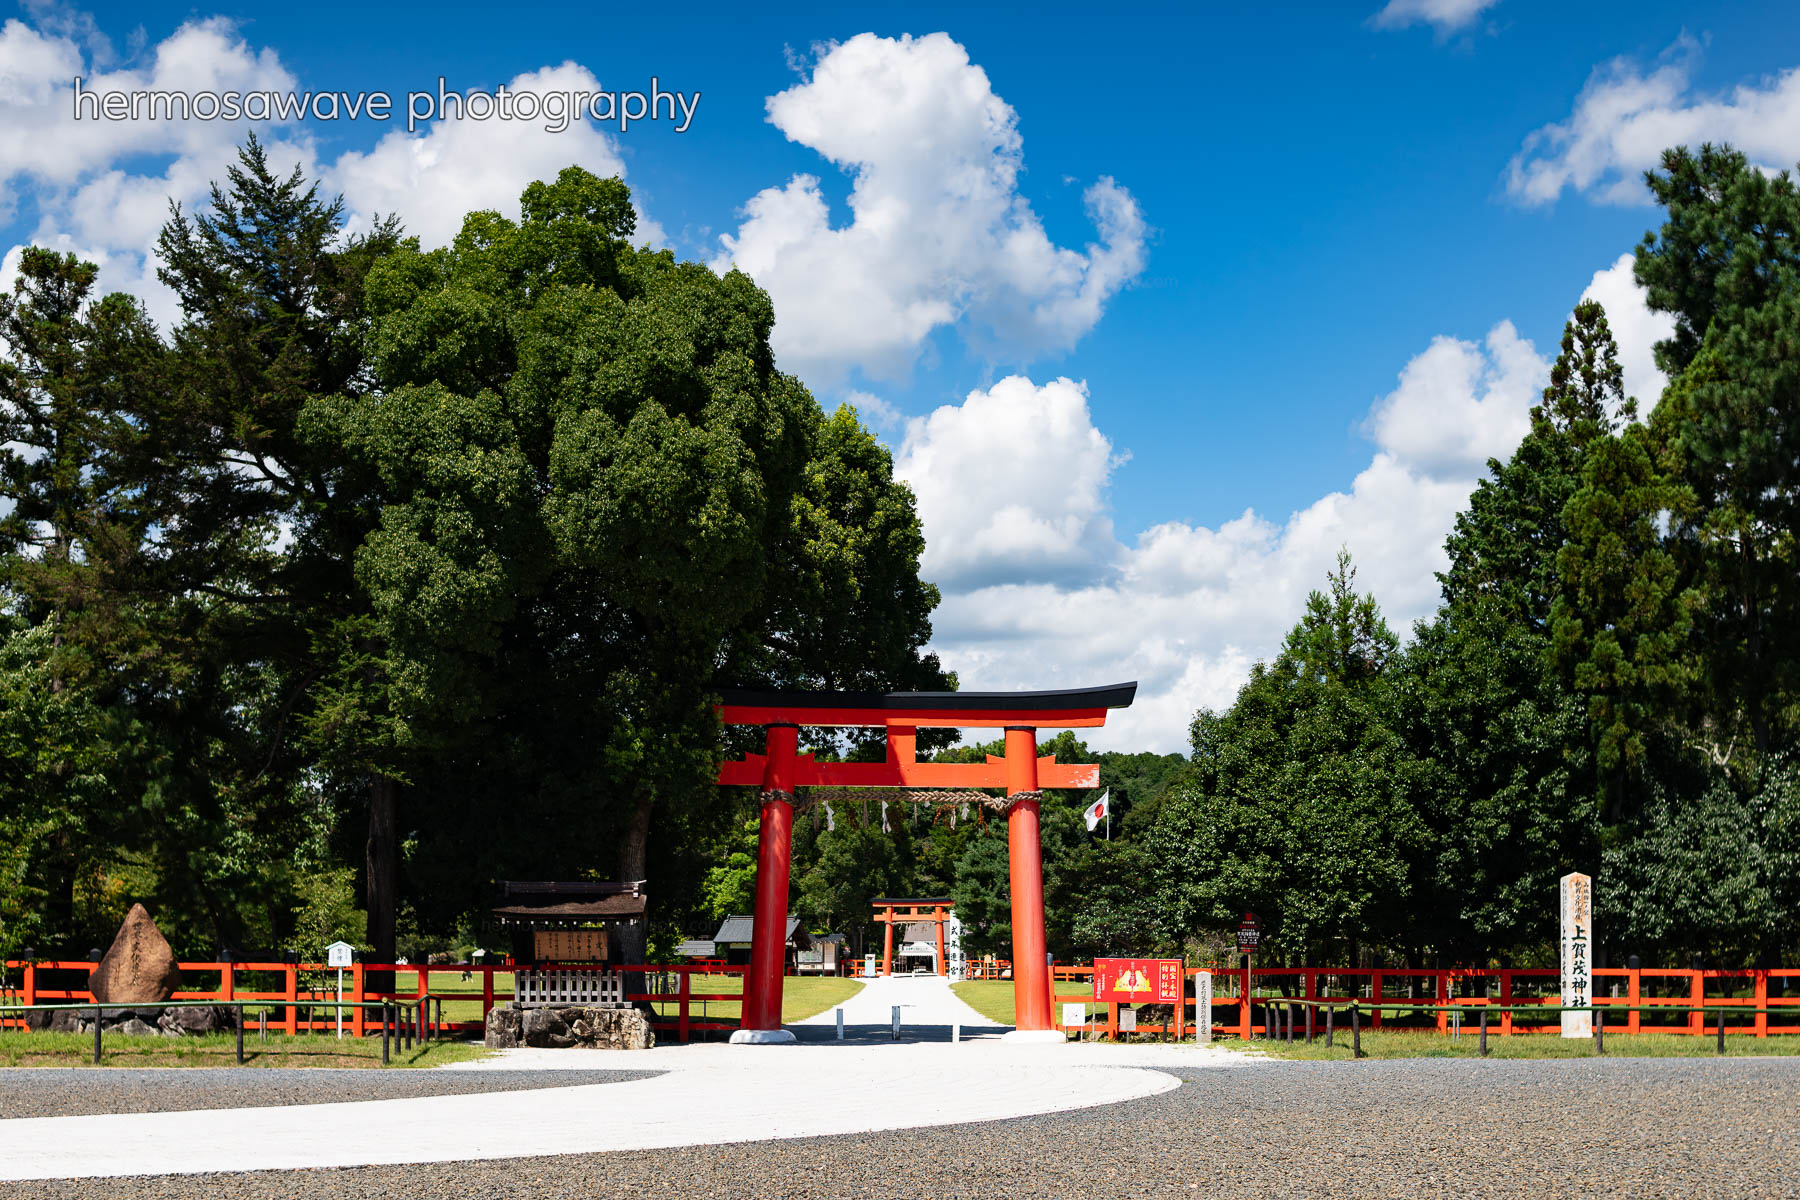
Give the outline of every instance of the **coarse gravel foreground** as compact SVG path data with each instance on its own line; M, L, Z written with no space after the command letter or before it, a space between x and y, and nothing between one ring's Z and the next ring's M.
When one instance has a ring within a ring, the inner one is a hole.
M1289 1196L1574 1195L1749 1197L1800 1195L1800 1059L1612 1059L1589 1060L1397 1060L1378 1062L1269 1062L1223 1069L1174 1069L1184 1084L1173 1091L1103 1107L970 1125L666 1150L350 1169L8 1183L8 1197L202 1198L320 1196L364 1198L567 1196L590 1197L982 1197Z
M652 1077L656 1071L519 1071L481 1073L434 1070L389 1070L310 1068L183 1068L0 1068L0 1119L119 1113L175 1112L378 1100L441 1095L501 1092L622 1082Z

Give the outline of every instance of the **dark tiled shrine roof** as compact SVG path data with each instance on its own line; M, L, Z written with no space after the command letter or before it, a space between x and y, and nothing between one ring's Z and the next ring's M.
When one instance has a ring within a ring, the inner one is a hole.
M558 922L636 919L645 916L647 899L643 892L643 881L628 883L584 881L560 882L508 881L503 884L503 903L491 911L503 921L541 921Z

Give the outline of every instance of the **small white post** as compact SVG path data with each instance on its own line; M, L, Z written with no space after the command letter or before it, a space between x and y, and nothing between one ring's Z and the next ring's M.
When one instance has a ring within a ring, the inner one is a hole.
M1212 978L1210 970L1202 969L1196 976L1196 1040L1198 1044L1206 1044L1210 1042L1212 1029Z
M836 1022L836 1036L837 1040L843 1040L845 1036L844 1027L844 1011L842 1007L838 1007L835 1012Z
M960 1044L960 1022L954 1022L952 1028L953 1039L953 1044Z
M901 1021L901 1006L895 1004L891 1009L891 1016L892 1030L891 1035L893 1040L898 1040L900 1035Z

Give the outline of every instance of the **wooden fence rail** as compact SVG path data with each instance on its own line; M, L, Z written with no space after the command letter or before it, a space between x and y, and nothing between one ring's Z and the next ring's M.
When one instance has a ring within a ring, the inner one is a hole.
M1220 967L1188 967L1188 978L1205 971L1213 975L1214 1030L1247 1039L1264 1030L1249 1009L1285 1001L1360 1000L1383 1006L1418 1000L1420 1017L1442 1034L1450 1030L1449 1013L1426 1008L1466 1007L1472 1011L1489 1004L1500 1010L1497 1034L1556 1032L1560 1025L1535 1023L1514 1015L1513 1007L1560 1004L1559 973L1555 968L1390 968L1274 967L1245 970ZM1734 1035L1800 1034L1800 968L1725 970L1593 968L1595 1005L1626 1008L1621 1024L1608 1023L1609 1033L1678 1032L1699 1036L1707 1032L1700 1006L1750 1009L1726 1031ZM966 973L970 979L1010 978L1010 962L969 960ZM1178 1023L1139 1024L1139 1032L1171 1033L1176 1028L1193 1029L1195 998L1189 994ZM1055 964L1052 973L1056 982L1083 982L1092 978L1092 966ZM1377 1009L1371 1013L1370 1028L1420 1028L1417 1023ZM1116 1033L1118 1003L1109 1004L1105 1029ZM1669 1019L1659 1021L1656 1007L1670 1007ZM1229 1022L1220 1020L1220 1009L1235 1010ZM1097 1029L1092 1022L1078 1028Z
M359 1037L379 1032L379 1023L366 1015L365 1003L386 1000L407 1004L432 999L424 1021L425 1034L482 1033L489 1010L516 997L512 989L497 986L496 976L514 976L512 964L397 964L357 963L344 969L345 1031ZM253 962L178 962L184 984L193 976L202 976L202 986L178 988L172 999L226 1002L280 1002L281 1016L269 1031L292 1034L335 1030L336 970L317 963ZM740 1028L740 1020L721 1018L707 1011L713 1002L739 1003L741 992L694 991L695 978L743 976L746 967L713 964L705 967L642 965L603 967L596 965L560 965L558 970L621 976L628 981L622 1000L651 1004L658 1013L651 1026L686 1043L698 1031L728 1031ZM87 959L0 963L6 973L8 1002L27 1004L96 1002L87 987L50 986L57 974L74 973L85 983L97 964ZM445 1018L444 1006L479 1005L480 1020ZM0 1030L23 1027L23 1016L0 1014ZM383 991L372 986L370 978L391 975L394 986ZM467 982L471 990L456 989L454 985ZM609 984L608 995L618 995L618 989Z

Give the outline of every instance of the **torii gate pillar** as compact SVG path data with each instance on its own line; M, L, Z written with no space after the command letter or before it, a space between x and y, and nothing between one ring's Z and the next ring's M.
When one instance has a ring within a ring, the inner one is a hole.
M1006 727L1005 734L1007 795L1014 798L1007 816L1016 1026L1004 1039L1018 1041L1065 1042L1066 1036L1052 1027L1044 916L1042 858L1040 831L1040 801L1036 733L1033 727Z
M786 933L798 727L790 724L773 724L767 727L766 760L762 794L750 967L745 980L741 1027L730 1035L731 1044L793 1043L796 1035L782 1028L781 1010L786 949Z

